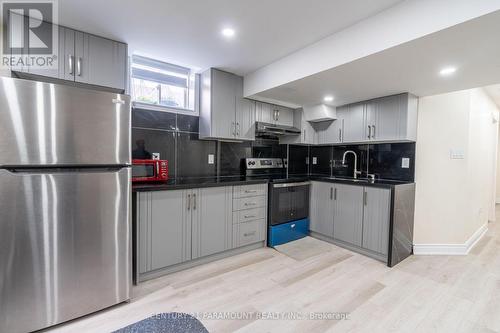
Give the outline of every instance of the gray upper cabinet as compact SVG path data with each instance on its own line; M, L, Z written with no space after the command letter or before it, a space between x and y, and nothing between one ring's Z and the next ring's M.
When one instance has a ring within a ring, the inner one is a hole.
M243 80L237 80L237 88L236 105L236 137L246 140L255 140L255 128L256 102L248 99L243 98Z
M285 126L293 126L294 124L294 114L293 109L281 106L277 106L276 109L276 119L275 124Z
M416 141L417 125L417 118L418 98L410 94L407 93L374 99L363 103L358 103L347 106L348 110L344 116L344 142L349 143L364 142L371 141L375 142L398 141Z
M350 104L352 105L347 106L347 110L343 114L343 143L349 143L362 142L366 140L365 119L365 104L363 103Z
M363 238L362 247L371 251L387 256L388 252L390 213L390 207L391 191L388 189L365 187L364 199L363 228Z
M193 259L221 252L232 248L232 187L215 187L213 188L203 188L196 191L192 200L192 209L198 217L193 221L192 248L192 253Z
M16 72L33 74L38 76L88 84L112 89L124 93L126 86L127 62L127 45L122 43L92 35L61 26L58 26L58 67L57 69L40 69L33 67L26 67L16 70Z
M283 136L279 138L280 144L313 144L318 143L318 133L313 125L305 119L304 114L302 109L298 109L293 111L293 126L301 130L301 135L293 135Z
M275 111L272 105L267 103L257 101L256 104L256 121L260 122L269 123L274 123L275 119Z
M288 126L294 126L294 111L293 109L282 106L275 105L262 102L256 102L256 121L275 125Z
M96 36L87 34L80 32L76 32L75 39L75 81L78 82L119 89L120 90L125 90L127 49L125 44Z
M331 237L333 237L334 230L333 229L333 223L334 209L333 200L335 184L323 182L312 182L311 190L310 211L310 230L317 233Z
M243 99L243 78L230 73L211 68L201 74L201 79L202 85L200 97L201 98L199 124L200 122L200 138L207 139L236 140L241 141L254 139L254 135L255 111L255 102Z
M336 184L335 186L336 192L334 196L335 205L334 210L333 229L333 235L334 239L358 246L362 245L363 206L364 191L362 186L355 186Z

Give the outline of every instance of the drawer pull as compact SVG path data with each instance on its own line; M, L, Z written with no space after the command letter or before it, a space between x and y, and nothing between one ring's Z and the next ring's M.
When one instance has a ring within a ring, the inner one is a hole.
M245 219L250 218L254 218L257 216L253 215L244 215L244 217Z
M255 193L258 191L254 190L245 190L245 193Z
M254 206L257 204L254 202L249 202L251 203L246 203L243 205L248 206Z
M256 234L256 231L255 231L248 233L244 233L244 237L252 236Z

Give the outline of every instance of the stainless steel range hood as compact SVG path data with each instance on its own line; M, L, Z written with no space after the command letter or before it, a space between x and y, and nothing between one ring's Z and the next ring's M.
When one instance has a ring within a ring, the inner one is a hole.
M297 135L301 135L301 130L295 127L291 126L278 125L274 124L267 123L261 122L256 122L256 134L259 136L278 136Z

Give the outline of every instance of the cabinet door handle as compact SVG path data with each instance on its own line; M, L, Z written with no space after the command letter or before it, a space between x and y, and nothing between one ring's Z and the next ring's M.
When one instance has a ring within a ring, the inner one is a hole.
M82 59L83 58L79 57L77 59L77 75L80 76L81 76L81 65Z
M236 136L236 128L234 120L232 123L232 135L235 136Z
M374 125L372 125L373 132L372 133L372 138L375 138L376 136L375 132L376 134L376 126Z
M256 234L256 231L255 231L248 233L244 233L244 235L245 237L252 236Z
M334 199L333 198L333 189L331 186L330 191L330 200Z
M337 188L335 188L334 191L334 199L336 202L337 198Z
M254 193L258 191L255 190L245 190L245 193Z
M277 119L276 119L278 122L280 115L280 111L278 108L277 113Z
M73 55L70 54L68 57L69 73L71 75L75 74L74 73L73 63L74 59Z
M254 202L248 202L243 205L245 206L254 206L257 204Z
M196 210L196 194L193 194L193 210Z
M370 125L366 126L368 127L368 137L370 140L371 136L371 126Z
M363 201L365 207L367 204L367 193L365 190L363 193Z
M303 133L303 140L305 143L306 139L306 131L304 128Z
M253 215L244 215L245 220L246 219L250 218L254 218L257 216Z
M238 121L236 124L236 136L238 136L239 138L240 134L240 125Z
M190 208L191 196L189 193L187 197L188 198L187 203L187 209L189 212Z

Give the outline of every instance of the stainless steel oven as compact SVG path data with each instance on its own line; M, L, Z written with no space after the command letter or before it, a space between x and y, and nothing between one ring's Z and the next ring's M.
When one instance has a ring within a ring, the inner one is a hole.
M310 182L306 181L301 182L281 183L270 183L269 206L269 225L273 226L297 220L309 218L309 206Z

